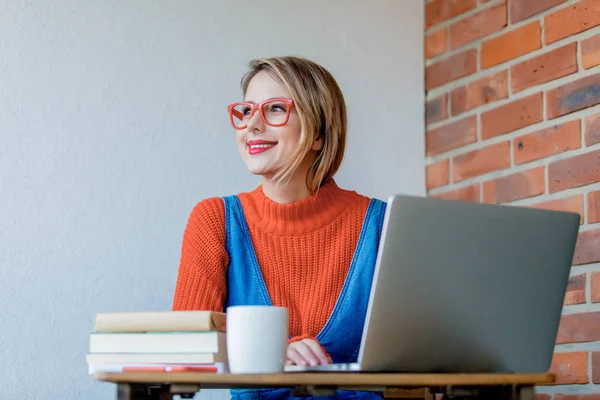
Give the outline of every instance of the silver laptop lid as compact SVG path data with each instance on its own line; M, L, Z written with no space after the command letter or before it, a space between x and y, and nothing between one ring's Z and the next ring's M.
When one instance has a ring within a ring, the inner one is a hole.
M465 372L545 372L550 367L580 221L578 214L542 210L512 206L504 206L405 196L394 196L389 199L358 361L363 370Z

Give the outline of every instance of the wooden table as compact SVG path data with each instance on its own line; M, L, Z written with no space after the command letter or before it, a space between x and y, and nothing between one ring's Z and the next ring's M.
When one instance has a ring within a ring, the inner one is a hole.
M512 400L534 400L534 386L554 383L554 374L419 374L397 373L289 373L252 375L216 374L189 372L180 373L148 372L129 372L127 373L95 373L94 379L117 384L117 400L133 400L150 399L161 400L170 399L177 394L185 398L192 398L194 394L202 388L258 388L275 387L292 388L295 395L305 396L310 395L316 396L331 395L336 389L377 390L423 389L427 396L437 393L453 398Z

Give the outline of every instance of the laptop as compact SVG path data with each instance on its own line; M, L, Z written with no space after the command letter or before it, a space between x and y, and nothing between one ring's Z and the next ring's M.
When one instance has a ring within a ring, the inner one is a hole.
M316 366L286 366L286 372L324 371L498 373L545 373L550 368L580 222L580 214L505 205L493 205L432 198L397 195L390 197L386 211L357 363Z

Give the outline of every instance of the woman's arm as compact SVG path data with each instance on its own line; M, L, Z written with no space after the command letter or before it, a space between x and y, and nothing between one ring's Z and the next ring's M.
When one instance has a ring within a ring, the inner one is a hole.
M173 310L204 310L223 311L227 292L227 284L226 277L229 260L225 245L225 214L223 200L217 197L204 200L195 206L190 215L184 232L179 269L173 303Z

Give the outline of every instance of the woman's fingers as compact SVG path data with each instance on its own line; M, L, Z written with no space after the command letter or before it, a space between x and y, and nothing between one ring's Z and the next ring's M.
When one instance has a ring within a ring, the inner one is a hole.
M318 342L314 340L306 339L307 340L303 340L310 349L314 355L318 358L320 364L326 365L325 364L330 364L329 358L325 352L323 350Z
M313 366L321 364L327 364L331 363L331 360L322 349L317 341L310 339L303 339L303 340L291 343L288 346L286 358L287 358L286 363L288 365L296 364L297 365L308 365Z
M295 346L292 346L293 343L289 345L288 346L286 354L286 365L306 365L306 363L302 357L295 348Z
M319 361L317 357L313 352L311 348L306 344L306 339L296 342L295 349L300 355L306 364L312 366L318 365Z

